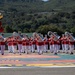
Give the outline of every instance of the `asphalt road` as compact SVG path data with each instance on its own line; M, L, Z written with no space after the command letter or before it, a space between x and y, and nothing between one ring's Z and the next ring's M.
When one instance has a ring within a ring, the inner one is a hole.
M16 68L2 69L1 67L0 71L0 75L75 75L75 68Z

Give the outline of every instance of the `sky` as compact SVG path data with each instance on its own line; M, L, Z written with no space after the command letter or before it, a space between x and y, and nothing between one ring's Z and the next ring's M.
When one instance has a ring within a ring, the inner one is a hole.
M47 0L42 0L45 1L49 1Z

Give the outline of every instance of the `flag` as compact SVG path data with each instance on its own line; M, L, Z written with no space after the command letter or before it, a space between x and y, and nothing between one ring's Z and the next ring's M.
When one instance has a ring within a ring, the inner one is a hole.
M2 22L0 20L0 26L2 26Z
M2 26L2 22L0 20L0 32L3 32L4 30L4 28Z
M0 32L4 32L4 29L1 25L0 30Z

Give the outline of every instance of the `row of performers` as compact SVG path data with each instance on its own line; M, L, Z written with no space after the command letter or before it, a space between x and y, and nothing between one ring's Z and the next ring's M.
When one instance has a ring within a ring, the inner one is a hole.
M52 36L49 38L48 39L46 35L43 39L38 35L34 35L33 37L29 38L27 37L29 36L25 36L22 38L18 37L20 36L16 37L12 37L4 38L4 39L0 37L0 42L1 54L4 55L5 46L7 45L8 47L8 52L10 52L15 53L17 49L18 46L18 51L21 55L22 52L28 53L27 54L31 52L33 52L34 54L35 50L36 48L38 53L38 54L42 54L44 52L48 52L49 49L51 53L57 54L59 52L61 44L62 46L62 52L73 54L74 46L74 41L70 41L69 38L70 40L70 36L68 39L66 36L62 36L60 39L56 40L55 41L54 36Z

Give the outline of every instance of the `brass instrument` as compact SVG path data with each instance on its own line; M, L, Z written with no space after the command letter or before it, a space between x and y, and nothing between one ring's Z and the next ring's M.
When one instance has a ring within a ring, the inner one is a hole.
M39 38L40 43L42 40L42 35L38 35L40 34L35 32L33 34L33 38Z
M65 32L65 36L70 39L70 41L74 41L75 40L74 36L70 33L69 32ZM70 37L71 38L69 38L69 37Z
M13 32L13 35L15 38L19 36L21 40L22 38L17 32Z
M0 13L0 19L4 18L3 17L2 13Z
M54 32L49 31L48 34L49 37L54 36L54 39L56 42L59 38L59 36Z

